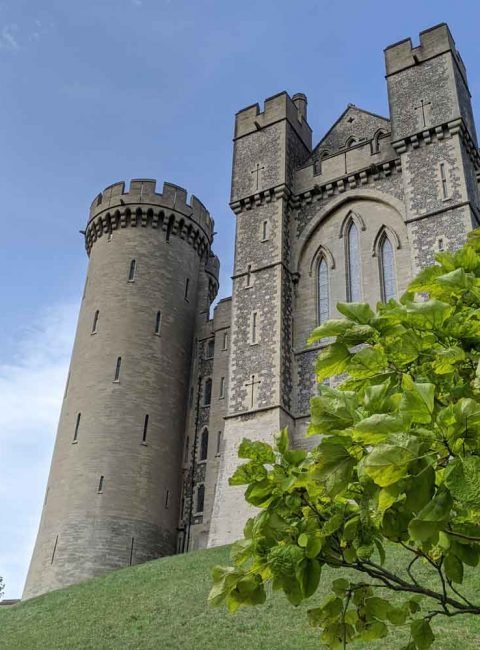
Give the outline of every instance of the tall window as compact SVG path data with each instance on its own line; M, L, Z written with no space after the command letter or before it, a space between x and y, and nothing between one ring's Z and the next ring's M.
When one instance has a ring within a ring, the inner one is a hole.
M142 438L142 442L145 443L146 443L148 431L149 420L149 416L150 415L146 414L144 420L143 433Z
M227 350L228 348L228 332L225 332L223 335L223 350Z
M440 171L442 190L442 194L444 199L448 198L448 189L446 173L445 168L445 163L440 163Z
M219 455L221 451L222 433L220 430L217 434L217 441L216 454Z
M322 256L318 268L318 320L320 324L329 319L329 293L328 270L326 259Z
M77 415L75 427L74 431L73 442L77 442L80 424L81 417L81 413L78 413Z
M155 321L155 334L159 335L160 334L161 320L161 312L159 311L157 311Z
M210 339L207 343L206 350L206 359L209 359L214 357L214 350L215 346L214 339Z
M266 241L268 238L268 222L266 219L262 224L262 241Z
M118 382L120 377L120 373L121 367L122 358L120 357L117 358L114 379L113 381Z
M103 492L104 480L104 475L100 476L98 487L98 493L102 493Z
M350 302L359 302L361 298L360 257L359 250L359 245L358 230L355 223L351 222L348 229L347 236L347 300Z
M205 382L204 393L204 406L206 406L210 405L211 401L212 387L212 380L208 378Z
M392 298L396 298L396 286L395 271L393 249L392 245L388 237L384 235L380 243L380 253L379 257L380 263L380 275L382 296L382 300L386 302Z
M204 509L205 490L205 486L202 484L198 486L197 491L197 498L196 509L197 513L202 513Z
M189 285L190 281L189 278L186 278L185 285L184 295L184 299L188 302L189 292Z
M99 310L96 310L94 316L91 333L93 334L96 333L99 316Z
M251 315L251 344L256 344L258 341L258 314L255 310Z
M136 266L136 261L137 260L133 259L130 264L128 280L129 282L133 282L135 280Z
M220 379L219 398L219 399L223 399L225 396L225 377L221 377Z
M200 454L199 459L200 461L207 460L208 452L208 446L209 434L208 429L205 428L202 432L201 436L200 447Z

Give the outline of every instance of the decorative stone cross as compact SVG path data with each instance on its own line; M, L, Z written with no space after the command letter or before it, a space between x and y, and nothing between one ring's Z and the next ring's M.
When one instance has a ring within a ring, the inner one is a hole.
M256 190L258 190L259 186L259 175L261 171L265 169L265 168L263 165L261 168L259 163L257 163L256 166L256 168L249 173L254 174L256 174Z
M430 101L426 102L422 99L420 101L420 105L413 108L416 110L421 110L423 123L422 126L425 127L426 125L426 114L425 110L426 106L432 105Z
M250 408L254 407L255 400L256 386L257 386L261 383L260 379L255 381L255 374L251 375L251 381L244 384L246 385L244 386L251 387L250 398Z

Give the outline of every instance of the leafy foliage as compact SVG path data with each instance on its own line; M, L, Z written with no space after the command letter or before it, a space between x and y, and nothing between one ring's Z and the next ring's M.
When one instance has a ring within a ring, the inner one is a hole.
M308 612L310 624L321 629L321 640L329 649L343 648L355 640L372 641L385 638L392 626L409 626L410 640L403 650L430 649L435 639L430 622L437 616L479 615L480 608L460 592L465 572L477 567L480 557L480 233L474 231L461 251L438 254L436 265L421 272L400 300L377 305L377 312L360 303L338 304L338 310L346 319L326 321L313 332L309 343L320 344L325 337L336 337L334 342L322 348L315 366L320 389L311 402L310 436L321 436L310 451L290 450L287 430L278 435L275 446L244 440L238 455L249 460L231 477L231 485L246 484L246 500L261 510L245 525L244 538L233 546L233 567L216 567L210 601L214 606L225 602L229 610L266 601L265 585L283 591L294 606L315 594L325 565L349 572L331 584L332 596ZM389 570L387 560L395 545L400 545L411 555L403 572ZM428 567L437 580L438 589L425 586L416 570L419 562ZM392 592L402 594L393 601Z

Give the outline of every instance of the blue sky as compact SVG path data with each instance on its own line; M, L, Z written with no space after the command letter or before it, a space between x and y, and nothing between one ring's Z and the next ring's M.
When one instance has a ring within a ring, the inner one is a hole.
M8 598L20 596L38 524L87 262L81 235L91 200L102 188L118 180L142 177L173 181L198 195L215 217L217 234L215 249L222 261L221 296L229 295L235 218L228 208L233 114L240 109L283 90L308 94L309 118L316 142L350 102L379 114L388 115L382 48L409 35L417 42L419 31L442 21L448 21L467 67L475 108L480 109L480 71L477 46L480 3L411 0L397 2L306 0L101 0L0 0L0 179L3 229L0 239L0 499L0 573L6 580Z

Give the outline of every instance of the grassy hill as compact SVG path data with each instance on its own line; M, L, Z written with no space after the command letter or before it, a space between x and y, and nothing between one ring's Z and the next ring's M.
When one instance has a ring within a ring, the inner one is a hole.
M210 586L210 569L213 565L228 563L228 548L224 547L163 559L112 573L104 577L45 595L0 611L0 650L154 650L317 650L321 647L318 631L308 627L305 611L321 600L323 594L314 596L308 604L297 609L293 608L281 594L273 594L262 607L243 609L233 616L222 610L208 608L206 600ZM434 629L437 636L436 650L477 650L480 646L480 621L458 617L451 620L437 622ZM352 648L387 650L399 650L405 637L396 632L391 639ZM475 584L470 583L470 591L480 593L480 576ZM327 583L332 575L325 571L321 581Z

